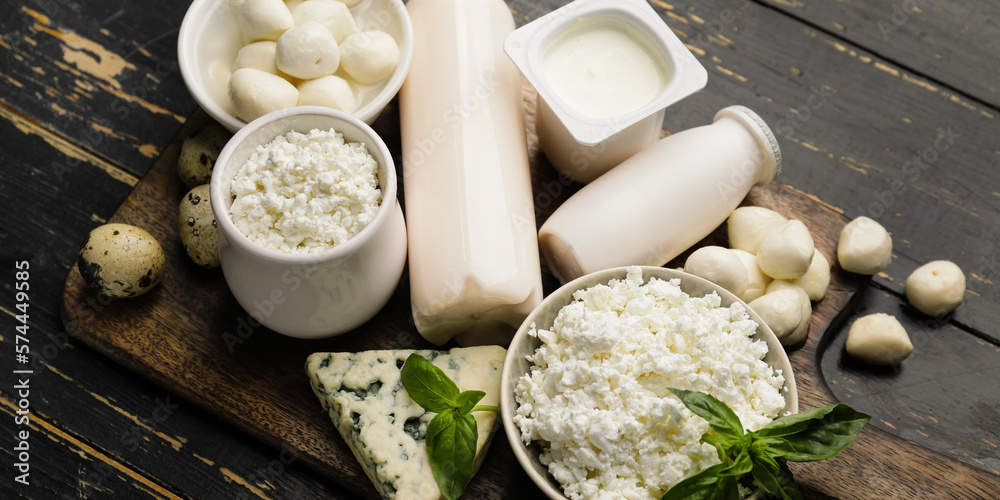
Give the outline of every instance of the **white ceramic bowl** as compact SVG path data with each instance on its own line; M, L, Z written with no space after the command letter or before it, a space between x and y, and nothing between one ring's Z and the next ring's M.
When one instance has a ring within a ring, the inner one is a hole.
M571 302L573 293L600 284L605 284L614 279L625 279L627 267L620 267L591 273L576 279L564 285L544 299L529 315L518 330L509 346L502 373L501 413L504 429L515 455L523 468L545 495L554 500L566 500L559 484L548 472L547 467L539 462L541 448L535 443L526 446L520 438L520 430L513 420L518 405L515 399L514 390L521 376L529 371L531 364L525 357L534 353L542 342L536 338L527 334L533 322L538 329L550 329L560 309ZM759 326L754 337L763 340L768 344L768 353L763 360L776 369L781 369L785 379L785 411L798 412L797 392L790 364L784 350L775 335L755 312L747 308L750 316ZM721 305L725 307L741 299L714 283L681 271L659 267L641 266L644 283L653 277L665 280L679 278L681 290L693 297L701 297L715 291L721 296Z
M385 144L371 128L360 120L337 110L321 107L294 107L270 113L253 121L234 135L221 152L213 172L210 189L212 207L219 225L221 267L230 290L247 313L245 320L252 329L261 324L279 333L298 338L323 338L350 331L373 317L387 302L395 290L402 274L406 253L406 235L403 215L397 199L397 180L393 160ZM306 254L292 254L262 247L251 241L236 228L228 212L232 203L231 180L256 147L292 130L306 133L314 128L325 130L332 128L343 134L347 142L363 142L378 164L378 177L383 196L382 204L372 222L345 243L325 252Z
M189 91L202 108L231 132L235 132L247 124L236 117L227 94L227 86L232 64L243 43L237 15L239 0L194 0L185 14L178 37L178 60L183 79ZM363 0L350 9L360 30L383 30L395 39L401 51L400 61L394 73L384 81L370 86L351 83L361 104L352 114L370 125L399 90L410 67L413 51L412 25L402 0Z

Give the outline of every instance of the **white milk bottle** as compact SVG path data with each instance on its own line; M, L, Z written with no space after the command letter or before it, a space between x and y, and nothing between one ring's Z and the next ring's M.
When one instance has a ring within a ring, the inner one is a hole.
M780 172L781 154L773 133L757 114L742 106L731 106L718 111L712 124L687 130L664 138L647 147L587 185L562 204L543 225L539 233L539 244L547 263L555 275L564 282L598 270L627 265L663 265L706 236L723 222L745 197L753 185L768 184Z
M512 16L503 0L411 0L407 5L414 31L414 59L400 95L404 190L407 223L412 314L419 333L439 346L454 337L461 344L508 344L520 323L543 296L523 113L520 73L503 52L504 38L515 28Z

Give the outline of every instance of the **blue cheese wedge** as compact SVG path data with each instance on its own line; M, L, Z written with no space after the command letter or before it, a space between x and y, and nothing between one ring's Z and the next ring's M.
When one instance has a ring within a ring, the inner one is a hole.
M443 497L433 477L425 444L427 426L436 413L426 411L411 399L403 387L400 378L400 369L410 353L418 353L431 361L451 378L461 390L481 390L487 393L479 404L499 406L502 367L507 350L498 346L477 346L446 351L428 350L384 350L353 353L315 353L308 357L306 367L312 388L332 420L382 497L387 500L439 500ZM496 427L497 414L493 412L474 412L478 433L475 469L481 464Z

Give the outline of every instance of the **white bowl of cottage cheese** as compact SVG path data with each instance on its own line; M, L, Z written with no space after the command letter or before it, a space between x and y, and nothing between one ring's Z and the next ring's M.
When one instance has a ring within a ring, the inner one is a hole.
M247 314L238 334L244 339L261 326L296 338L322 338L349 332L375 316L395 292L406 260L406 233L404 219L397 197L397 179L393 159L383 140L359 118L326 107L300 106L273 112L255 120L235 134L219 155L211 180L210 198L219 226L220 262L228 287Z
M704 391L731 406L747 430L758 430L776 417L798 412L797 394L789 360L776 337L758 315L732 294L713 283L681 271L649 266L631 266L596 272L574 280L550 295L529 315L511 342L503 369L501 406L503 424L514 453L526 472L549 498L562 500L592 498L659 498L669 487L701 469L719 462L715 448L699 439L709 429L706 421L690 412L667 388Z

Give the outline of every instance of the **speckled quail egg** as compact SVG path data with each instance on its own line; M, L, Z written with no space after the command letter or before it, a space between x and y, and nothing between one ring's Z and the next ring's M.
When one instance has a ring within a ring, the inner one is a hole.
M79 251L78 268L83 278L89 285L103 294L113 297L131 297L141 295L149 291L160 281L165 265L165 257L161 246L151 234L140 228L126 224L113 223L100 226L93 230Z
M223 148L232 135L222 127L214 124L201 130L183 141L177 163L177 171L179 176L189 189L209 182L215 162Z
M209 198L209 183L190 189L180 203L177 222L178 232L185 251L192 260L201 267L212 268L219 266L218 229L218 222L214 215Z

